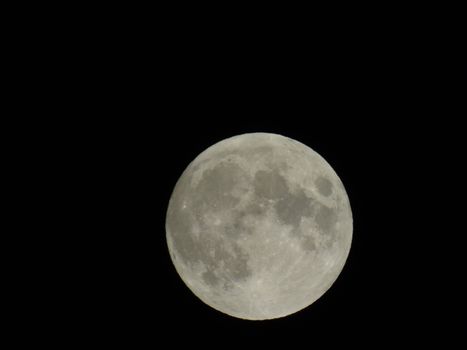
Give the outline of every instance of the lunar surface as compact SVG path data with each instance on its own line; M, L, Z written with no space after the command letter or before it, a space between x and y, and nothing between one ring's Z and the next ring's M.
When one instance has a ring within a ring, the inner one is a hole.
M166 220L166 235L169 252L176 270L190 290L206 304L226 314L243 319L260 320L284 317L307 307L323 295L335 281L343 268L350 249L352 237L352 214L347 194L341 181L329 164L317 153L300 142L276 134L252 133L237 136L221 141L201 153L187 168L178 180L169 203Z

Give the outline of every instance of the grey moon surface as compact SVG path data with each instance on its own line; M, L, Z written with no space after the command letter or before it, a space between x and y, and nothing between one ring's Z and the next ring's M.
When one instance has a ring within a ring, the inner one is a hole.
M353 227L350 203L343 184L333 169L320 155L304 144L281 135L266 133L249 133L225 139L208 148L190 163L177 182L169 202L166 219L166 238L171 258L178 274L191 291L206 304L217 310L234 317L252 320L272 319L286 316L305 308L322 296L333 284L342 270L350 251Z

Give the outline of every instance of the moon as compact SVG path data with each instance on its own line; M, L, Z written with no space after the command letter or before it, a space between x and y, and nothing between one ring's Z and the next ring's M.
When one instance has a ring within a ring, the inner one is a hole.
M343 184L333 169L320 155L304 144L280 135L268 133L248 133L222 140L202 152L185 170L176 184L169 202L166 219L166 236L169 252L176 270L189 289L207 305L230 316L251 320L263 320L284 317L306 308L323 295L335 281L343 268L351 247L353 224L350 203Z

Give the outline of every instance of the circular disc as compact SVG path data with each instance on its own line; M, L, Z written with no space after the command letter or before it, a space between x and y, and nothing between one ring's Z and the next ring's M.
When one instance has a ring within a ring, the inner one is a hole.
M208 305L231 316L253 320L270 319L286 316L307 307L325 293L337 278L345 263L350 249L352 237L352 216L349 201L342 182L328 163L314 151L300 142L276 134L252 133L237 136L221 141L201 153L187 168L178 180L169 203L166 220L166 234L169 251L177 272L192 292Z

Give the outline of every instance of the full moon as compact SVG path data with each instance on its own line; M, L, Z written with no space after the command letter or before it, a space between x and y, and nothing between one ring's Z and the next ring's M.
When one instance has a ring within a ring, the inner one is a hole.
M304 309L323 295L335 281L343 268L351 246L353 225L350 203L343 184L333 169L320 155L304 144L281 135L266 133L249 133L222 140L202 152L185 170L176 184L169 202L166 219L166 237L171 258L178 273L190 290L206 304L223 313L242 319L261 320L283 317Z

